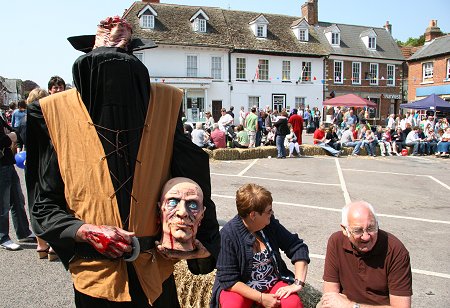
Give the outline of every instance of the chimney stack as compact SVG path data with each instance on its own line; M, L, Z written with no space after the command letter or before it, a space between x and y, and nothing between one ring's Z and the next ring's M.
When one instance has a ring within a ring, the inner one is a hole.
M314 25L318 24L318 0L308 0L308 1L304 3L301 7L301 8L302 17L306 17L305 18L310 25Z
M428 27L427 28L424 35L425 35L425 42L429 42L433 40L438 37L442 36L443 34L440 29L437 25L437 20L431 20Z
M384 27L386 30L387 31L392 35L392 25L388 22L390 21L386 21L386 25L385 23Z
M151 3L160 3L160 1L158 0L142 0L142 2Z

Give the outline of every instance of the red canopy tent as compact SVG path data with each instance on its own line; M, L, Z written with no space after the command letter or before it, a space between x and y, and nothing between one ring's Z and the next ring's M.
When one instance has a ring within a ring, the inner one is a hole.
M333 106L354 107L377 107L377 104L353 94L345 94L347 95L338 96L334 98L323 101L323 106Z

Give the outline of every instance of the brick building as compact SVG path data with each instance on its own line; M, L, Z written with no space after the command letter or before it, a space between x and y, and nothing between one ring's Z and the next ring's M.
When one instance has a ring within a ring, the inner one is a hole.
M317 22L315 29L319 36L321 43L327 48L328 54L325 60L324 69L324 99L352 93L377 103L377 108L369 108L370 124L381 124L389 113L399 113L399 106L403 101L402 81L403 77L403 64L405 59L400 49L391 35L392 25L387 22L385 26L381 28L324 22ZM314 11L317 7L317 1L307 1L313 9L304 10L305 13L312 14L312 18L304 17L308 20L316 20ZM331 113L332 109L327 111Z
M425 33L425 44L410 57L407 60L409 72L408 83L408 100L409 102L421 99L431 94L437 94L442 98L450 102L450 35L443 36L443 34L437 25L437 20L432 20Z

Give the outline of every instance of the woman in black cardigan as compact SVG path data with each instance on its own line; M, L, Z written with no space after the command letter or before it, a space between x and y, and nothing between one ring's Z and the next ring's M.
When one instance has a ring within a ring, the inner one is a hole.
M221 231L221 250L218 258L216 275L210 307L235 307L251 307L255 303L265 307L279 306L284 307L303 307L300 299L297 295L304 285L309 261L309 254L307 245L295 234L291 233L274 218L273 214L271 193L261 186L254 184L246 184L239 188L236 194L237 215L225 225ZM295 275L288 269L281 256L280 248L295 266Z

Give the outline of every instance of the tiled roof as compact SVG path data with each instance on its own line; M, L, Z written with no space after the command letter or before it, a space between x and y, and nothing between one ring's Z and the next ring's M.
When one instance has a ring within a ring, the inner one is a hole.
M400 47L402 53L405 59L407 59L413 55L417 50L421 48L422 47L405 46L401 46L403 47Z
M316 32L320 40L327 49L329 53L333 55L350 56L363 57L381 59L398 60L402 61L405 60L398 46L392 37L386 29L343 24L336 24L340 31L340 47L332 47L329 43L324 33L325 30L334 23L319 22L319 25L315 27ZM377 36L377 43L376 50L369 50L360 38L361 33L365 33L372 28Z
M427 58L434 57L447 54L450 54L450 35L444 35L446 36L439 37L434 40L433 41L426 45L425 45L416 52L409 58L408 57L408 61L412 61Z
M150 3L151 7L159 14L155 19L155 30L140 29L137 15L148 3L135 2L124 16L133 26L134 36L150 39L161 45L174 45L228 48L243 52L247 52L320 56L326 55L326 51L320 43L317 35L311 26L309 33L309 42L299 42L290 27L299 17L263 13L263 15L269 22L267 33L267 38L256 38L250 28L249 23L262 14L261 13L228 10L214 7L206 7ZM197 33L192 30L192 26L189 20L200 8L208 15L210 19L207 24L207 33Z

